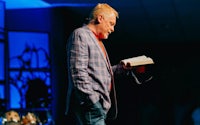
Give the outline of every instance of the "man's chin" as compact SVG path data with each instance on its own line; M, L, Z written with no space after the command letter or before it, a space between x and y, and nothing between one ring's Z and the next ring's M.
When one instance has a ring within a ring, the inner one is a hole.
M108 36L105 36L104 39L108 39Z
M108 36L106 37L101 38L101 40L109 39L108 38Z

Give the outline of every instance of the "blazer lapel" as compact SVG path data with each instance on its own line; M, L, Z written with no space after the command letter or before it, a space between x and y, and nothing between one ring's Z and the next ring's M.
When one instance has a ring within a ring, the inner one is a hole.
M104 60L104 62L105 62L108 69L111 74L113 74L112 71L111 65L109 60L107 52L104 46L105 45L103 45L106 55L104 55L104 53L99 44L97 39L96 39L95 35L92 36L94 43L95 41L95 44L101 53L101 55Z

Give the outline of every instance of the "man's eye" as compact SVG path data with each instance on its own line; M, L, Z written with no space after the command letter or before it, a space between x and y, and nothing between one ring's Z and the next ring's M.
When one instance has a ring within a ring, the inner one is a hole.
M110 22L110 25L112 26L116 25L114 23Z

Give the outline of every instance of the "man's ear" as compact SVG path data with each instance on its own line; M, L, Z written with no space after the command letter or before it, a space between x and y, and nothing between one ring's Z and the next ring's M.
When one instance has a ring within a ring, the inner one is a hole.
M104 16L101 15L97 16L97 17L95 21L95 24L98 24L102 22L103 18L103 17Z

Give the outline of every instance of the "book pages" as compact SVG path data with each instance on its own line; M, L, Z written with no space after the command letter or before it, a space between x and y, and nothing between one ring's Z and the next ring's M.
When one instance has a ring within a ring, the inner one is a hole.
M144 55L140 56L139 56L125 59L120 61L120 63L126 66L137 66L141 65L154 64L154 63L153 59Z

